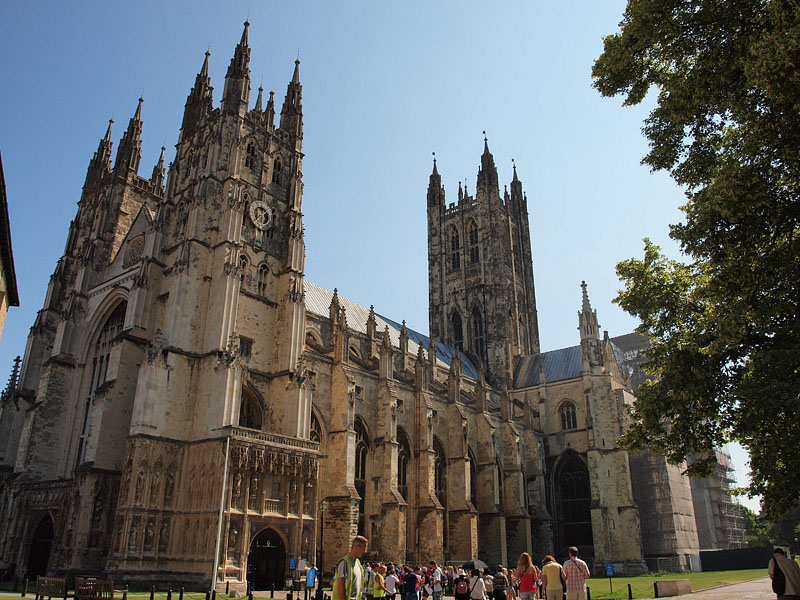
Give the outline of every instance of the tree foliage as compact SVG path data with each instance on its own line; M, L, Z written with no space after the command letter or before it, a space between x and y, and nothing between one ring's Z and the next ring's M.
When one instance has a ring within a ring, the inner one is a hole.
M659 100L642 127L651 147L642 162L655 170L666 170L686 190L685 221L671 226L671 236L680 243L686 263L668 260L646 239L644 258L619 263L618 272L625 285L616 302L643 322L641 331L654 337L648 370L657 378L640 388L634 413L639 421L623 441L632 448L646 448L666 454L674 463L733 439L748 448L751 457L751 495L761 494L766 514L782 514L800 497L800 203L800 3L794 0L629 0L618 33L604 38L604 50L593 66L594 87L605 96L623 95L625 105L639 104L652 89ZM691 470L701 475L709 461L699 461Z

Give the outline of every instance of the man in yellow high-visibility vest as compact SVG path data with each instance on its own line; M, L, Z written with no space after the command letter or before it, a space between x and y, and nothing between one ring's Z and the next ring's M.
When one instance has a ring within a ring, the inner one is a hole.
M352 541L349 553L338 563L334 576L334 584L332 590L332 600L360 600L362 592L364 572L360 560L367 552L368 540L362 536L356 536Z

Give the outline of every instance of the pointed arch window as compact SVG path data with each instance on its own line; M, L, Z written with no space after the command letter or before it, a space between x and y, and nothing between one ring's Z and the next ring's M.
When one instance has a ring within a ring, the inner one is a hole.
M451 270L456 270L460 268L460 249L461 247L459 233L457 229L454 226L451 230L450 237L451 263Z
M175 237L179 238L185 236L188 217L188 212L186 203L180 202L177 207L176 211L175 232Z
M411 453L408 437L402 429L398 428L397 434L397 438L399 445L397 464L398 489L404 500L409 501L409 495L408 476Z
M463 350L463 326L461 317L458 311L454 311L451 320L453 338L453 346L459 350Z
M367 467L367 462L369 450L369 442L365 428L363 424L360 420L356 420L355 424L356 442L355 468L354 483L355 487L360 497L358 511L358 535L364 535L366 531L365 519Z
M276 158L273 162L272 183L279 184L281 183L281 176L282 164L279 158Z
M266 296L268 279L269 269L266 263L262 263L258 268L257 291L258 295L262 296Z
M435 491L437 498L442 506L446 508L447 501L446 482L446 460L442 443L440 442L438 438L434 437L433 450L434 448L434 479Z
M253 392L246 387L243 387L241 401L239 419L239 426L247 428L261 430L263 426L263 412L261 403Z
M245 167L252 169L255 167L256 159L256 148L254 143L250 142L247 146L245 160Z
M562 430L567 431L577 429L577 417L575 405L572 402L568 401L562 404L560 408L560 414L561 418Z
M83 424L79 440L76 464L80 465L84 460L86 447L90 434L90 428L92 416L93 400L96 391L106 382L112 347L123 328L125 315L127 310L127 301L122 301L114 309L104 324L94 344L91 358L87 363L90 367L89 397L85 401L83 409Z
M239 275L240 279L243 283L247 281L246 280L248 272L248 268L249 264L247 257L242 254L239 258Z
M473 351L479 358L484 359L485 355L485 344L484 337L483 318L481 313L476 307L472 313L471 324L473 339Z
M480 253L478 243L478 228L475 221L471 220L468 227L469 256L470 264L478 264L480 257Z
M311 416L310 434L309 435L310 441L315 442L321 444L322 435L321 426L316 416L312 411Z

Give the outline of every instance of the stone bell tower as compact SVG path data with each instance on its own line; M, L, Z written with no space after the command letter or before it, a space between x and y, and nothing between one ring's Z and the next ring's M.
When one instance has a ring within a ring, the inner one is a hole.
M445 203L445 192L435 159L428 189L429 320L431 337L465 351L486 372L488 380L495 384L510 380L515 356L539 352L539 341L527 204L515 166L511 184L500 194L497 170L485 138L474 197L460 182L457 203Z

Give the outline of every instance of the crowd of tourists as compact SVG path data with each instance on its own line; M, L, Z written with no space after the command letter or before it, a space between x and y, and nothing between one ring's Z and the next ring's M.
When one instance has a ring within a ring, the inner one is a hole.
M516 569L509 569L500 564L494 569L473 568L468 570L451 566L443 568L434 561L430 561L427 566L395 565L390 562L360 562L367 550L368 542L362 535L353 539L350 551L338 564L332 581L333 600L442 600L443 595L452 596L457 600L534 600L538 598L549 600L561 600L566 588L567 600L585 600L586 579L590 576L586 563L578 558L578 550L574 546L569 549L569 558L562 566L550 554L544 558L541 569L534 564L528 552L521 554Z

